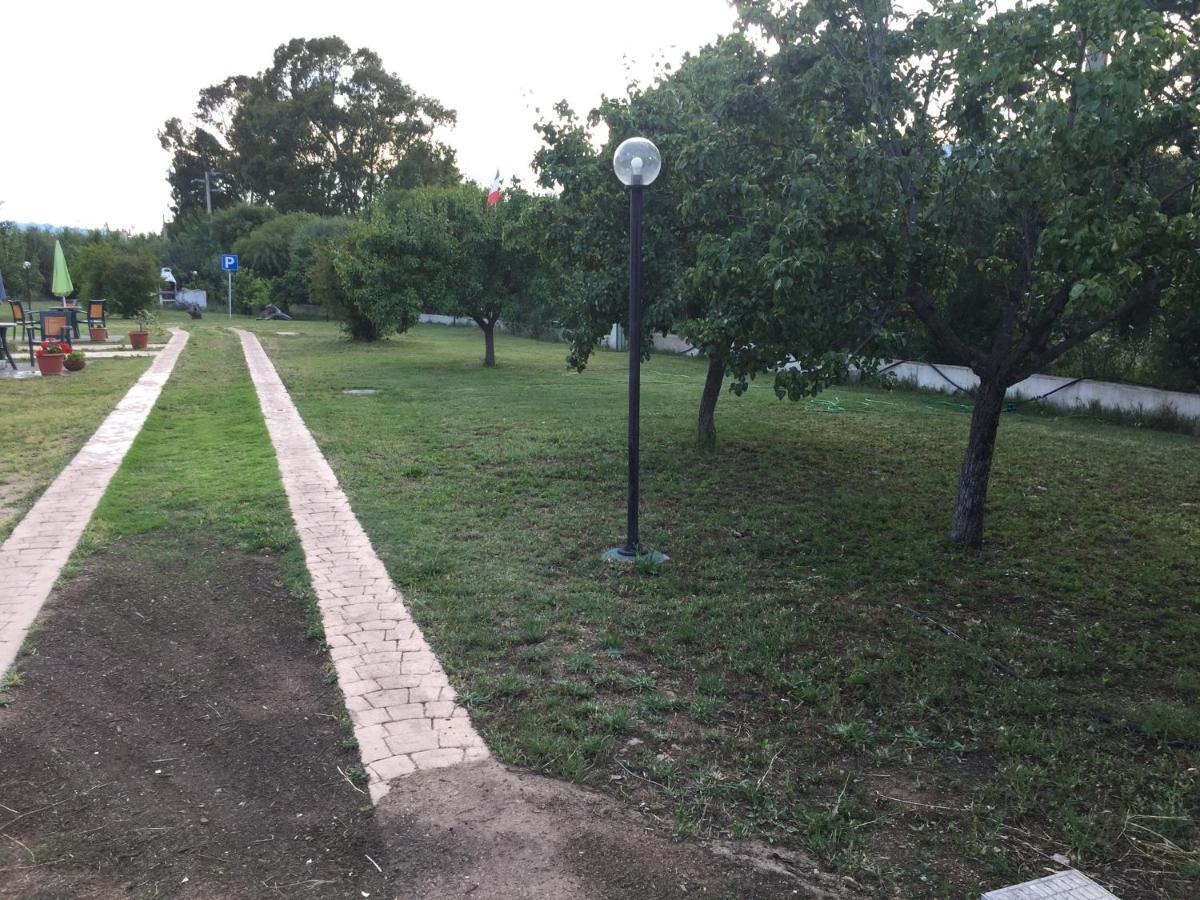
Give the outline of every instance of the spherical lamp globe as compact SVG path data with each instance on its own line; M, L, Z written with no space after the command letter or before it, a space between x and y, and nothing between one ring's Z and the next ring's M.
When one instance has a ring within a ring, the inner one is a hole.
M646 186L654 182L661 170L661 156L657 147L650 140L640 137L634 137L626 140L619 145L614 155L613 166L618 179L627 186L634 185Z

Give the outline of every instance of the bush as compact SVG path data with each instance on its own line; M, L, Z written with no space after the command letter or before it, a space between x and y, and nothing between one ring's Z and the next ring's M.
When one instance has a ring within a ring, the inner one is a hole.
M342 320L344 329L357 341L376 341L392 333L406 331L418 321L421 305L414 289L400 289L389 261L386 234L372 226L357 224L350 228L337 244L318 247L311 272L310 295Z
M158 273L155 261L148 257L137 255L117 255L111 262L104 280L104 288L117 312L127 318L150 306L158 286Z
M271 303L271 286L267 280L249 271L242 270L233 277L233 305L234 311L242 314L255 315Z
M111 293L108 287L108 281L113 265L119 257L117 250L112 244L97 243L83 246L76 252L72 267L79 280L79 296L86 299L103 299Z

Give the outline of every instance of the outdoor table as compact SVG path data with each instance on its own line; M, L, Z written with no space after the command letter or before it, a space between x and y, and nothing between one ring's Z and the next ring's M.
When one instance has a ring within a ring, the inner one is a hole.
M18 327L16 323L0 323L0 352L14 370L18 368L12 356L7 343L7 333L10 328L15 332L16 328Z

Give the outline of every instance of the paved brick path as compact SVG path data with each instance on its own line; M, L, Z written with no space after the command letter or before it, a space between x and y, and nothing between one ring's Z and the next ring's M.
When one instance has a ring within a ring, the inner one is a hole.
M0 675L11 665L27 633L84 530L105 490L158 398L189 336L185 331L173 329L173 337L157 359L126 394L84 446L39 499L0 548Z
M454 691L357 520L333 472L304 423L255 335L239 330L244 351L279 462L283 483L316 593L328 643L368 775L371 797L376 802L388 792L388 780L422 769L442 767L488 757L488 751L470 723L465 710L456 704Z

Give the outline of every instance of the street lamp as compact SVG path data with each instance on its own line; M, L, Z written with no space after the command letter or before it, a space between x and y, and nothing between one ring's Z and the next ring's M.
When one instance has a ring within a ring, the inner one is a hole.
M28 260L24 260L22 266L24 273L26 300L29 306L31 316L33 305L29 279L32 263Z
M35 365L34 358L32 318L33 314L33 300L30 287L30 272L32 264L30 260L23 260L22 268L24 272L25 289L25 296L29 311L22 313L23 323L23 336L28 341L30 354L30 364L31 368Z
M603 555L604 559L628 562L641 558L659 562L669 559L664 554L641 547L638 531L640 415L641 285L643 195L645 188L654 182L661 170L661 156L657 147L646 138L634 137L623 141L614 153L613 166L617 177L628 189L630 204L629 320L628 351L629 355L627 536L623 546L606 551Z

